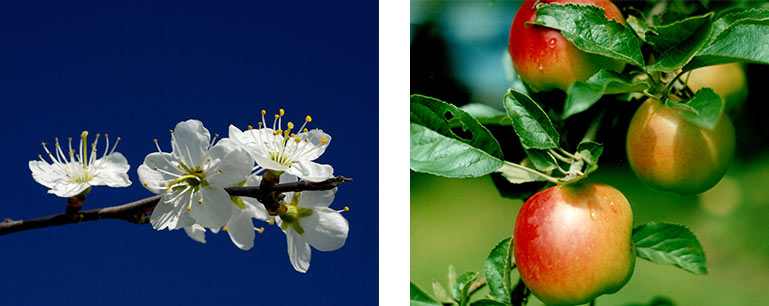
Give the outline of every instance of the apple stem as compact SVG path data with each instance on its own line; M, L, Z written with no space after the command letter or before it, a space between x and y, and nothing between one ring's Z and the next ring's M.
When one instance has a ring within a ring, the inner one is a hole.
M663 91L662 101L665 102L665 100L667 100L669 94L673 87L675 83L685 72L685 70L681 70L667 85Z

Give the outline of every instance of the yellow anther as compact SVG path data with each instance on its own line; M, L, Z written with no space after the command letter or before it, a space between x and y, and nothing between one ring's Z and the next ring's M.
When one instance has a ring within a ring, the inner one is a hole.
M311 122L312 120L311 116L307 115L305 121L307 122Z
M284 109L280 109L279 112L281 117L284 116L285 113Z
M101 136L100 135L98 132L96 135L97 138Z
M44 142L40 143L44 146L47 144Z
M38 154L38 157L42 159L42 155L40 154Z
M214 135L215 138L218 138L219 136L218 132L217 134L216 132Z
M274 117L276 119L278 119L280 116L277 114L275 114Z
M55 140L57 143L59 139L57 138L59 137L55 137Z
M159 141L157 139L153 139L153 142L157 143Z
M168 203L165 201L163 201L162 204L165 205Z
M248 125L248 129L250 130L253 129L252 125Z
M200 198L197 202L199 203L197 204L203 204L203 200L201 199Z
M225 226L223 226L222 229L222 231L226 231L224 232L228 231L228 228Z
M288 122L287 127L288 125L289 130L294 128L294 124L292 122Z
M274 219L271 219L267 222L271 225L273 225L275 223Z
M117 141L121 140L121 137L117 137L117 139L116 137Z
M298 143L302 142L301 141L301 139L297 137L296 139L295 137L295 142Z
M68 137L68 141L72 141L72 137Z
M260 121L259 123L258 121L258 126L261 127L263 123Z
M306 128L304 128L303 132L307 133L308 131L308 129Z
M144 187L147 187L148 185L147 181L146 183L145 181L143 184Z
M262 234L264 231L264 227L262 227L255 230L260 234Z
M278 134L282 134L283 132L283 130L279 129L275 132Z
M154 165L153 170L158 170L158 168L159 167L155 166Z
M265 115L266 114L266 110L262 109L261 111L261 115Z
M56 142L55 147L59 147L59 144L57 143Z
M106 133L103 135L106 137L108 137L108 134Z
M81 134L81 138L86 138L88 134L88 131L83 131ZM58 138L57 139L58 141Z
M321 137L320 141L322 142L320 143L324 143L328 142L328 139L325 137Z
M94 147L96 146L96 143L91 143L91 146Z
M169 132L172 133L174 132L173 129L170 129Z
M345 206L344 209L344 211L348 211L351 209L347 206Z
M223 170L221 169L218 170L219 173L223 173Z
M186 209L188 210L186 211L191 211L191 207L189 206L188 205Z

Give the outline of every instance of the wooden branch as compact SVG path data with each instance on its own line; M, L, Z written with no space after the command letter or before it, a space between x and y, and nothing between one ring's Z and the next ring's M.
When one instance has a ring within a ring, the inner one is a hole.
M143 224L149 222L149 216L160 199L160 194L124 204L72 213L65 213L23 220L16 220L6 219L0 223L0 236L11 233L33 229L105 219L118 219L138 224ZM302 181L294 183L278 184L263 190L256 186L224 188L232 196L242 196L258 198L261 194L269 192L278 192L322 190L330 190L342 183L352 181L352 179L340 176L319 182Z

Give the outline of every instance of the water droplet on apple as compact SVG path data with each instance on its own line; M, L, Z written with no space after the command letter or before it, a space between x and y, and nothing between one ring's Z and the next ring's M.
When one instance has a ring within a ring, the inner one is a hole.
M540 71L543 71L543 66L540 64L538 67L539 72Z
M610 206L612 210L612 211L616 213L617 211L617 207L616 207L614 202L612 202L614 201L610 202Z
M554 49L556 44L556 40L557 39L553 38L549 40L548 44L549 48Z
M590 214L590 218L593 220L597 220L598 217L596 212L595 211L591 209Z

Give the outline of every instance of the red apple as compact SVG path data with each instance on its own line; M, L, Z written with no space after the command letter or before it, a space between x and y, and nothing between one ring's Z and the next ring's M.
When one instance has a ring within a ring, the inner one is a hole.
M593 5L603 8L608 19L626 24L619 10L614 4L607 0L525 0L517 12L512 23L509 38L509 51L516 71L524 82L528 84L533 91L546 91L556 88L566 91L574 81L584 81L601 69L620 71L624 68L624 62L598 55L586 53L578 49L565 39L558 30L536 25L526 25L527 22L534 22L536 15L536 10L540 5L550 3L574 3L584 5Z
M618 291L631 277L635 261L635 250L632 240L633 215L628 201L620 191L608 185L596 183L579 183L568 185L558 185L539 192L527 200L518 214L514 231L514 249L515 261L523 281L535 296L549 305L569 305L586 303L601 295Z
M668 107L656 99L649 99L638 108L632 119L627 134L626 147L629 164L641 180L653 188L683 194L701 193L716 185L724 175L732 158L735 148L735 132L730 119L722 113L713 129L703 128L687 120L682 115L684 111Z

